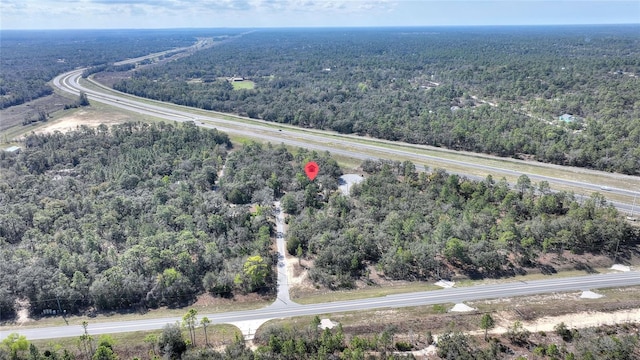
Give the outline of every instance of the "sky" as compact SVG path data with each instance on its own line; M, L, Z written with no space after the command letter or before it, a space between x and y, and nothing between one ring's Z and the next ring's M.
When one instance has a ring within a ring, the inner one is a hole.
M640 0L627 1L607 0L376 0L0 0L0 29L112 29L177 28L260 27L320 27L415 26L491 25L605 24L640 23Z

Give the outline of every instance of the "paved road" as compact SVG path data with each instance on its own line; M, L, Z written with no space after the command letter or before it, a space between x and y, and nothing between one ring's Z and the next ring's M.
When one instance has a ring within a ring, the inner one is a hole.
M503 167L498 167L475 163L471 157L469 161L464 161L417 153L416 149L426 149L430 147L374 139L353 135L345 135L319 130L300 129L253 119L242 119L237 121L224 119L213 112L205 113L201 111L126 95L104 87L95 90L84 86L79 82L83 69L78 69L58 76L53 81L54 85L64 91L77 95L83 90L91 101L96 101L141 114L178 122L193 121L200 126L214 128L235 135L255 138L259 140L302 147L320 151L329 151L335 154L361 159L392 158L400 158L412 161L422 168L421 164L435 163L460 167L485 174L491 174L496 178L507 176L515 177L525 174L534 182L547 181L553 187L561 186L572 188L577 194L598 191L606 196L616 194L631 197L640 195L638 189L608 187L577 180L547 176L531 173L525 173L509 168L512 162L514 169L525 162L512 159L501 159L504 163ZM573 176L579 178L581 174L593 173L634 184L638 184L638 178L620 174L610 174L590 170L546 164L537 164L535 166L566 169ZM632 211L632 203L611 202L620 210L628 213ZM482 155L474 154L475 157L489 157ZM438 149L444 154L450 151ZM469 176L473 178L482 178L482 176ZM458 172L461 176L466 174Z
M387 141L367 139L367 143L362 142L365 138L349 135L339 135L325 131L296 129L292 135L282 129L293 129L285 126L270 124L259 121L231 121L212 115L204 116L186 108L135 98L104 89L95 90L84 87L78 82L84 68L60 75L53 80L54 85L64 91L77 95L83 90L91 100L143 114L179 122L194 121L199 125L238 135L254 137L275 143L283 143L363 159L384 157L384 154L395 157L401 156L410 160L446 162L498 175L518 175L522 173L506 168L498 168L467 162L434 157L415 153L411 149L426 148L408 144L401 144L404 148L389 146L399 144ZM415 306L537 294L623 286L640 285L640 272L623 273L500 284L448 289L390 296L379 298L328 303L313 305L301 305L291 302L283 287L278 289L281 302L259 310L218 314L205 314L215 323L234 323L276 318L368 310L381 308ZM90 324L89 331L92 335L158 329L166 324L181 320L177 318L150 319ZM32 340L75 336L83 334L80 325L31 329L1 329L0 339L15 331ZM599 185L532 174L526 174L534 181L546 180L551 184L564 184L587 190L601 190ZM609 188L609 192L636 196L638 192L627 189ZM284 254L284 242L278 241L279 253ZM629 204L618 204L622 210ZM281 284L286 284L285 276ZM619 178L624 175L611 175Z
M488 299L505 298L537 294L585 290L640 285L640 272L632 272L600 274L576 277L485 285L402 294L376 298L307 305L290 304L284 307L276 304L257 310L212 314L200 314L208 317L216 324L302 316L306 316L356 311L363 311L384 308L398 308ZM93 335L137 331L144 331L160 329L166 324L182 320L176 316L168 318L98 323L89 323L89 333ZM0 331L0 340L12 332L16 332L32 340L80 336L83 330L80 325L43 328L4 330Z
M285 256L286 256L285 233L285 224L284 213L281 209L279 201L274 202L276 221L276 243L278 252L277 275L277 296L273 306L285 307L288 305L296 305L290 298L288 275Z

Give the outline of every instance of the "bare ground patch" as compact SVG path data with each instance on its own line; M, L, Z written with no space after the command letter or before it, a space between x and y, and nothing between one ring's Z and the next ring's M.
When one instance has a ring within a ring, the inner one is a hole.
M265 298L255 293L252 293L244 295L240 294L236 295L232 298L224 298L213 296L207 293L205 293L198 296L196 302L189 307L205 307L209 309L219 306L224 308L229 307L233 305L250 304L257 303L265 300Z
M39 111L43 111L47 114L51 114L57 111L64 109L65 104L71 104L75 101L57 94L53 94L20 105L12 106L8 108L0 110L0 131L6 130L14 126L21 125L26 118L33 118L37 117ZM24 128L28 129L29 125Z
M66 132L77 129L79 126L84 125L91 127L96 127L102 124L109 126L135 120L133 117L123 113L107 111L97 110L93 108L82 108L68 115L62 117L54 121L45 124L33 131L36 133L52 133L56 131Z

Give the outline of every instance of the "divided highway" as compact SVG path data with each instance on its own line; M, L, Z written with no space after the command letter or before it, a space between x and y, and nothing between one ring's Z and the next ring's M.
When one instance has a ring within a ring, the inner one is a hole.
M84 69L79 69L57 76L53 81L54 86L66 92L76 95L84 91L90 100L106 104L140 114L177 122L193 121L200 126L217 129L230 134L258 140L323 151L352 158L363 159L389 158L413 161L419 169L426 166L446 168L449 172L480 180L490 174L496 179L503 177L514 179L523 174L527 175L533 182L547 181L552 188L570 190L579 195L586 195L597 191L602 193L622 212L630 213L635 210L632 204L632 198L640 196L640 177L607 173L592 170L548 164L525 162L520 160L499 158L481 154L472 154L462 160L451 158L452 151L425 146L369 138L361 136L340 134L328 131L305 129L253 119L235 117L233 121L216 113L141 98L115 91L90 80L91 86L81 84L81 76ZM593 176L620 184L619 186L609 186L603 183L591 183L581 178ZM564 177L556 177L545 175L547 169L562 171ZM524 165L528 166L529 171L524 172L518 171ZM530 172L531 168L541 169L539 173ZM491 165L485 163L489 158ZM624 201L615 200L616 196Z
M406 159L414 162L419 167L454 167L449 171L479 179L491 173L496 179L503 176L511 178L524 174L516 170L523 162L501 158L500 166L490 166L485 163L474 163L473 159L491 159L483 155L473 155L466 160L451 159L446 156L454 152L428 147L374 139L352 135L342 135L326 131L303 129L244 118L226 119L218 114L135 97L117 92L95 83L85 86L80 81L83 68L57 76L52 83L61 90L76 95L84 91L90 100L141 114L178 122L193 121L198 125L249 138L317 150L359 159L378 158ZM256 310L200 315L209 317L213 323L237 323L295 316L305 316L377 309L406 307L531 295L538 294L640 285L640 272L626 272L544 280L486 285L395 295L377 298L308 305L299 305L290 300L286 291L286 274L279 269L280 299L265 308ZM640 178L622 175L602 173L583 169L566 168L568 173L575 174L575 178L560 178L525 172L534 181L548 181L552 187L570 187L585 193L602 190L604 185L578 180L583 174L593 174L625 184L618 187L606 187L607 193L630 197L640 195ZM161 329L165 324L182 320L176 317L167 318L91 323L88 331L92 335ZM31 340L79 336L84 332L80 325L39 328L1 328L0 340L15 331ZM614 203L620 210L630 212L632 205L625 203ZM284 243L281 235L278 239L279 252L284 252ZM540 168L562 168L557 166L541 164ZM120 63L134 62L141 59L132 59Z

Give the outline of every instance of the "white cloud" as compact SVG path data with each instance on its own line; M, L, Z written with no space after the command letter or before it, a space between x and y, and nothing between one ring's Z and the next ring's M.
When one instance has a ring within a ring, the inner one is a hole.
M248 27L259 26L325 26L348 25L364 25L353 21L367 17L374 19L389 12L396 6L398 0L0 0L0 13L2 17L1 28L87 28L192 27L209 27L232 26Z
M0 27L4 29L55 28L155 28L200 27L325 26L378 26L421 25L528 24L558 23L570 18L570 23L638 23L638 14L640 7L638 0L449 0L122 0L0 0ZM559 17L553 14L571 14Z

